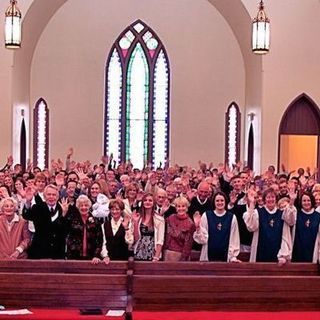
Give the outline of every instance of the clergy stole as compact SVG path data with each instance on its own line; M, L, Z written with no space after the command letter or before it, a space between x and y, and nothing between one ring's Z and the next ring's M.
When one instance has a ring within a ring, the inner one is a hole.
M320 215L316 210L311 214L307 214L299 210L297 217L295 235L293 250L292 261L297 262L313 262L313 256L314 248L318 232L319 231Z
M277 255L280 249L281 245L283 228L282 211L278 210L273 214L271 214L264 208L258 208L259 220L259 233L256 262L277 262L278 260Z
M209 236L208 241L208 261L222 261L226 262L228 257L228 252L230 236L231 225L233 214L227 211L223 216L219 217L212 211L207 211L206 213L208 224L208 232Z

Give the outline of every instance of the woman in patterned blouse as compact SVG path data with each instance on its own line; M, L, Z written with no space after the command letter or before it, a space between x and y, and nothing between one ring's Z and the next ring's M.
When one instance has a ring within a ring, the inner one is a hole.
M141 213L134 211L132 215L133 226L134 234L134 256L135 260L150 261L159 261L161 257L161 253L164 240L164 228L165 226L164 219L158 219L155 215L155 202L152 193L147 193L142 197L142 202Z

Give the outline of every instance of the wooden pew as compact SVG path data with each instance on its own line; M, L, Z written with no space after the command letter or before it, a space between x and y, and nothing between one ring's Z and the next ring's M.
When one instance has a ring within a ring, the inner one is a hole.
M206 310L233 311L259 311L320 310L320 278L317 264L289 264L281 267L276 264L258 263L254 264L246 263L238 264L191 262L169 263L146 263L136 262L134 266L133 287L133 310L153 310L157 311L164 310L183 310L187 311Z
M127 276L128 262L112 262L107 266L103 264L93 265L88 261L66 261L44 260L20 260L12 261L5 260L0 262L0 302L7 307L24 308L70 308L74 309L87 308L101 308L104 312L108 309L119 309L126 310L128 301L127 284Z
M237 311L257 311L320 310L320 279L318 266L314 264L289 264L281 267L276 264L248 263L239 264L192 262L165 263L137 262L129 258L129 262L112 262L107 266L101 264L94 266L85 261L21 260L0 261L0 302L7 307L24 308L101 308L104 312L108 309L119 309L126 310L126 318L131 320L132 310L152 310L156 311L177 310L191 311L202 310Z

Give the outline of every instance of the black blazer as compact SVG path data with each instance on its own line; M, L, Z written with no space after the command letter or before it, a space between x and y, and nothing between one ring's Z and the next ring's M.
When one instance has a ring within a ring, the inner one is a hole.
M51 221L51 214L47 204L44 202L35 203L31 208L24 207L22 217L27 220L33 221L35 229L35 231L31 245L28 252L29 259L43 259L47 258L56 259L65 259L65 243L66 235L65 224L62 215L62 209L58 203L54 211L58 213L58 217L53 221Z

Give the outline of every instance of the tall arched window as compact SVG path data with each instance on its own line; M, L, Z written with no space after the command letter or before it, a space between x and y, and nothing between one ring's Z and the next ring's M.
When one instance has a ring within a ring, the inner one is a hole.
M34 126L33 149L33 161L34 165L40 167L41 169L48 168L48 161L49 139L49 110L46 102L44 99L40 98L37 102L34 109L34 113L33 122Z
M104 153L110 155L112 152L114 160L118 163L130 160L134 167L141 168L149 161L156 167L164 163L168 155L169 129L169 88L170 74L168 58L164 47L157 35L142 21L138 20L122 32L112 47L106 65L106 85Z
M240 134L241 116L238 105L236 103L232 102L229 106L226 113L226 122L225 126L226 134L225 139L226 143L225 150L225 161L230 168L234 164L239 161L240 157Z

